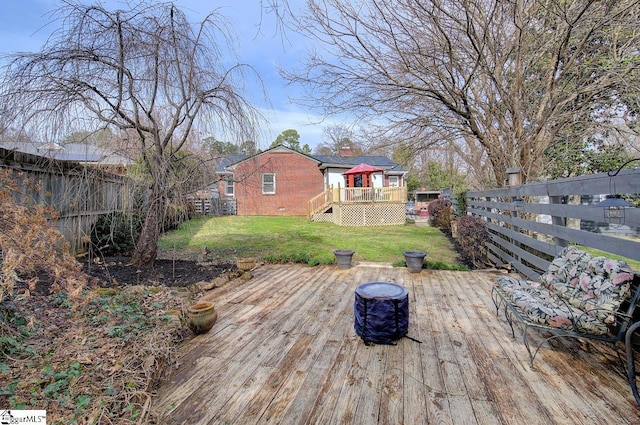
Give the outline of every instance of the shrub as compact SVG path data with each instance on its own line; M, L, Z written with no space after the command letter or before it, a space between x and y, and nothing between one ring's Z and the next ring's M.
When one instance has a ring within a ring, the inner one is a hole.
M128 255L134 247L139 236L143 220L142 216L137 214L125 213L110 213L99 218L93 227L91 233L91 238L92 248L97 254L104 255Z
M481 268L485 266L487 262L487 248L486 243L490 237L488 229L483 219L477 216L466 215L457 220L457 226L458 236L457 243L460 255L462 260L476 268Z
M433 261L425 260L423 265L423 269L432 270L437 270L460 271L469 271L470 269L467 265L455 263L450 264L443 261ZM406 261L402 260L391 263L393 267L406 267Z
M296 254L272 254L263 256L262 259L264 262L272 264L284 264L291 263L306 264L310 266L316 266L322 264L330 264L335 263L335 259L332 258L331 261L317 258L306 253L298 253Z
M453 219L454 215L451 202L443 199L439 199L430 203L428 207L431 225L438 228L449 235L451 234L451 220Z
M167 207L165 211L165 216L163 222L162 232L166 232L172 230L177 229L182 222L189 220L189 204L187 203L182 204L178 203L171 202Z

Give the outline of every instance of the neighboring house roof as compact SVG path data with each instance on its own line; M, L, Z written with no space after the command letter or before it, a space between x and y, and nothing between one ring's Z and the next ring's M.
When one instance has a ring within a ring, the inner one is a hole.
M134 163L131 159L117 153L107 151L96 146L80 143L69 143L64 145L60 145L56 143L49 143L45 144L32 142L0 142L0 147L6 149L44 157L61 161L70 161L84 163L93 163L101 165L110 165L125 166Z
M239 154L229 154L222 158L216 169L216 174L225 174L231 172L227 168L251 157L249 155Z

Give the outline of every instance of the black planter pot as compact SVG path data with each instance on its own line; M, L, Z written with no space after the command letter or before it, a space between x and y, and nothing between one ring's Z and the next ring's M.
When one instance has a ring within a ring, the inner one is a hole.
M408 271L412 273L420 273L422 270L424 259L426 257L426 253L422 251L405 251L403 253L407 267Z
M337 264L339 269L349 269L351 265L352 257L355 251L353 250L342 249L338 249L333 251L336 258Z

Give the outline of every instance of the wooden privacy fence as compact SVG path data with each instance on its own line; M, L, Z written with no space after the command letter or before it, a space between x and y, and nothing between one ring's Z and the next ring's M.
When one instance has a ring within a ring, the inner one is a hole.
M604 173L515 186L498 189L467 192L467 212L485 218L492 237L488 245L490 259L498 265L509 263L518 271L528 277L534 279L547 269L550 262L564 246L575 243L640 261L640 239L635 237L640 229L640 208L626 208L624 224L612 226L605 222L603 208L594 206L604 195L640 194L640 168L630 170L623 170L615 178ZM524 202L513 202L517 199Z
M134 208L135 199L133 183L125 177L74 162L52 160L44 157L0 148L0 167L10 168L23 190L20 202L51 207L60 213L55 226L71 244L72 251L76 253L81 252L87 248L87 240L93 225L100 216L115 212L128 212Z

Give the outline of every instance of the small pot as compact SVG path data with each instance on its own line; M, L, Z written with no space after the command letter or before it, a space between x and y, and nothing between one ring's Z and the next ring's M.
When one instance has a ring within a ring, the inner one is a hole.
M217 313L214 307L214 304L210 302L199 302L192 306L188 307L186 314L189 327L196 335L203 334L209 331L213 326L217 320Z
M408 271L411 273L419 273L422 271L424 259L426 257L426 253L422 251L405 251L403 253L407 267Z
M336 258L337 264L339 269L349 269L351 265L353 255L355 251L346 249L338 249L333 251Z
M256 266L256 258L250 257L246 257L248 258L241 258L237 260L237 265L238 269L244 271L248 271L252 269Z

